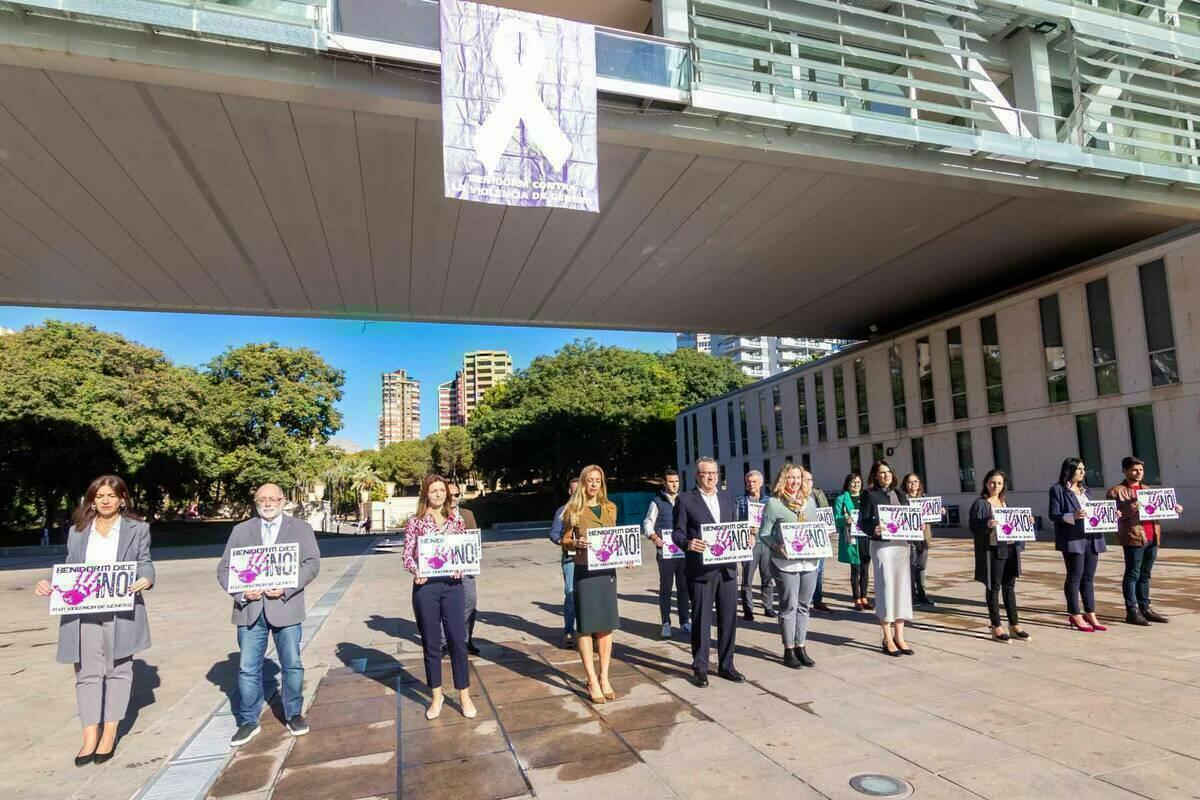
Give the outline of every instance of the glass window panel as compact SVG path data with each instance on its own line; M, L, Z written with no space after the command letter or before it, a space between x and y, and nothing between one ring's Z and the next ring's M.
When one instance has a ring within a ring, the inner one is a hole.
M855 379L855 387L859 435L866 435L870 433L867 389L864 359L856 358L853 363Z
M988 413L996 413L1003 412L1004 408L1002 381L1001 358L996 316L990 315L980 320L984 362L985 383L988 409Z
M936 423L936 413L931 365L932 356L930 342L928 337L920 337L916 341L917 367L923 424L929 425Z
M1152 484L1161 484L1161 474L1154 421L1153 406L1148 404L1128 408L1131 442L1134 455L1145 462L1145 482Z
M994 466L1003 471L1008 477L1008 483L1006 489L1010 491L1015 489L1009 445L1007 426L998 426L991 429L994 461Z
M926 468L923 438L914 438L911 441L913 471L920 477L923 485L926 483Z
M695 458L699 458L701 454L700 451L698 429L698 413L693 413L691 416L692 434L692 440L693 454Z
M714 405L710 410L712 445L712 450L714 457L719 457L720 450L719 446L718 425L718 416L716 407Z
M1106 277L1089 283L1085 287L1094 365L1098 396L1102 396L1119 393L1119 377L1108 285Z
M825 398L823 382L823 372L818 372L814 374L814 381L818 442L824 442L827 440L825 408Z
M1141 287L1142 302L1153 384L1158 385L1178 383L1180 379L1176 359L1171 310L1164 262L1159 260L1139 267L1139 279Z
M760 447L761 451L767 451L769 446L768 420L766 402L766 392L761 390L758 394L758 400L760 423Z
M976 484L970 431L960 431L956 434L958 461L960 476L960 492L976 492Z
M1050 404L1069 401L1065 356L1065 349L1062 338L1059 297L1055 294L1039 299L1039 306L1047 380L1048 400Z
M841 366L833 367L833 380L835 400L835 414L838 439L844 439L848 436L846 413L844 372Z
M1099 488L1104 486L1102 459L1097 416L1094 412L1076 416L1076 425L1079 456L1083 461L1085 466L1085 483L1089 486Z
M736 456L736 433L733 406L733 402L728 402L727 407L728 449L728 455L732 457Z
M898 346L893 346L889 351L889 368L891 379L895 426L898 430L907 428L905 393L902 367Z
M772 388L775 435L775 445L776 449L782 449L784 445L783 416L782 409L781 390L778 384Z
M738 403L740 422L741 455L744 456L748 454L748 430L745 399L739 399Z
M861 455L859 446L854 446L849 449L850 465L850 472L861 474L862 470L861 465Z
M800 446L807 446L809 442L807 400L804 377L796 378L796 387L798 402L798 411L800 430Z
M947 329L948 359L951 391L953 419L965 419L968 415L964 354L960 327Z
M878 461L884 459L884 447L882 443L872 443L872 455L873 461Z

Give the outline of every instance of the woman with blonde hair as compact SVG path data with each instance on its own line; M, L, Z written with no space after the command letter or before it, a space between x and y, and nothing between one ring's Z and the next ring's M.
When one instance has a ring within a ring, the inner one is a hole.
M808 656L805 646L813 595L817 585L818 569L821 559L801 558L795 559L788 558L781 532L780 524L817 521L815 497L805 486L805 470L797 464L785 464L777 475L772 494L765 507L762 524L758 533L758 540L772 552L771 567L778 594L778 616L784 648L783 661L785 666L795 669L815 666L815 662Z
M588 532L593 529L616 526L616 505L608 500L604 471L599 466L589 465L581 471L578 486L562 511L563 527L562 550L573 555L575 572L573 576L577 647L585 672L589 696L593 703L600 704L617 698L608 678L613 645L613 631L619 628L615 569L589 570L588 565ZM599 674L593 663L593 651L599 655Z
M432 695L426 718L432 720L440 715L444 700L442 688L442 630L446 632L454 685L459 694L462 715L470 720L478 714L469 693L469 679L464 585L460 571L448 576L424 578L419 576L418 541L422 536L464 533L465 527L462 517L447 503L448 482L438 474L429 474L423 479L416 512L409 518L404 535L403 559L405 568L414 575L412 595L413 609L423 646L426 677Z

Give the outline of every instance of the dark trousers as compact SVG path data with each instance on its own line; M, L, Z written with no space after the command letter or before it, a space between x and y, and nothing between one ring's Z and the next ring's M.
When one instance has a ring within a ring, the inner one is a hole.
M468 659L466 648L465 593L462 581L448 578L431 578L424 585L413 585L412 601L418 629L422 640L427 683L430 688L440 688L442 683L441 654L443 628L447 639L455 689L469 688Z
M1064 589L1069 614L1075 615L1080 614L1080 599L1082 598L1083 613L1091 613L1095 612L1094 587L1094 578L1098 564L1099 555L1090 547L1083 553L1063 552L1066 574Z
M1151 572L1157 557L1158 546L1157 539L1154 543L1143 546L1123 546L1125 565L1122 586L1125 606L1131 609L1135 607L1145 611L1151 604L1150 593Z
M925 580L925 572L928 562L929 546L927 542L921 541L912 543L911 548L911 560L914 597L922 600L926 599Z
M670 622L671 594L673 585L677 596L677 609L681 626L690 619L690 599L686 573L686 562L685 558L663 559L661 549L655 549L659 572L659 603L661 622L666 625Z
M986 585L986 599L990 622L993 628L1001 625L999 604L1002 595L1009 626L1019 625L1019 617L1015 591L1015 585L1017 577L1017 562L1014 558L999 559L989 552L987 559L988 567L988 581Z
M870 561L867 560L860 564L850 564L850 576L851 592L853 599L864 599L868 597L868 590L870 566Z
M477 614L477 588L475 576L464 576L463 580L464 590L465 619L467 642L473 641L473 630L475 625Z
M708 673L714 605L715 603L718 634L718 663L721 670L732 670L736 635L737 595L737 576L722 569L695 578L689 577L688 582L692 605L691 647L693 656L693 669L702 674Z

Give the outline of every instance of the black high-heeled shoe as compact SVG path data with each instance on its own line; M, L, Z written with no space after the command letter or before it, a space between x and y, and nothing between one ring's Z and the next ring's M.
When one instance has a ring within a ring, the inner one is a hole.
M76 767L82 767L93 762L95 755L94 750L93 752L83 756L75 756L74 763Z
M903 654L899 649L895 650L889 650L887 647L886 640L881 640L881 650L883 654L894 657L901 657Z
M93 763L98 764L102 764L112 759L115 754L116 744L114 740L113 749L106 753L101 753L97 750L93 755Z

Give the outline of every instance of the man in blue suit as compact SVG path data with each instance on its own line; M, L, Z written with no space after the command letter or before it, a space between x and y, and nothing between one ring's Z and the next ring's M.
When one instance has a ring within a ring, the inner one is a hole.
M734 657L738 592L737 563L706 565L702 559L707 546L701 535L701 525L736 521L734 502L729 493L717 489L719 470L714 458L704 457L697 460L696 489L680 494L674 506L674 526L672 538L676 545L685 550L687 581L692 603L691 647L693 656L693 683L706 688L714 604L716 609L718 633L718 676L734 682L745 682L745 677L734 668Z

